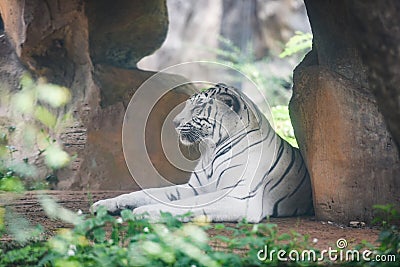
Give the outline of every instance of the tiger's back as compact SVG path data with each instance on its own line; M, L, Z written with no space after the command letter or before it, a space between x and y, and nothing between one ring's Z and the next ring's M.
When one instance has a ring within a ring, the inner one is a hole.
M203 93L205 97L204 101L194 98L190 100L196 105L202 106L205 113L196 115L201 119L207 120L214 117L214 121L219 121L228 132L229 138L219 132L211 135L213 137L210 143L217 144L215 147L205 144L211 152L205 153L191 177L189 184L203 193L217 192L230 189L223 197L240 199L247 204L246 218L256 222L267 216L291 216L309 214L313 211L310 179L305 165L299 150L293 147L276 134L265 117L254 104L251 100L238 90L224 85L219 85ZM215 102L206 100L222 93L228 93L236 99L227 101L226 105L237 114L237 119L241 121L240 125L222 111L213 113L210 109L215 108ZM188 120L188 118L180 118L176 120L183 121ZM231 106L237 103L237 107ZM207 142L204 138L201 142ZM226 126L233 123L233 126Z

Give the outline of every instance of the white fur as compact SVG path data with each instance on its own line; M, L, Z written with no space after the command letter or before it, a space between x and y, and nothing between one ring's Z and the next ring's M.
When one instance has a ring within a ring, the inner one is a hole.
M249 222L257 223L267 216L287 216L304 214L312 208L311 189L308 174L299 151L283 141L272 129L267 120L252 102L244 94L233 88L222 85L218 85L205 93L201 93L188 100L184 109L174 120L179 129L192 122L200 103L206 103L212 99L213 112L218 112L214 123L218 125L222 123L220 130L201 138L200 145L203 152L199 162L188 183L169 187L148 189L118 196L114 198L98 201L92 206L92 210L96 210L98 206L105 206L109 211L114 213L126 208L133 209L133 213L137 214L148 213L150 218L156 221L160 215L160 211L169 212L175 215L185 214L190 211L194 217L206 215L209 220L231 222L239 221L244 218ZM237 113L233 111L234 107L226 106L225 99L231 96L239 100L240 108ZM203 132L211 133L210 126L203 121L197 124ZM218 157L224 147L228 147L232 143L236 144L224 154ZM279 163L270 171L279 155ZM188 143L188 140L180 138L183 143Z

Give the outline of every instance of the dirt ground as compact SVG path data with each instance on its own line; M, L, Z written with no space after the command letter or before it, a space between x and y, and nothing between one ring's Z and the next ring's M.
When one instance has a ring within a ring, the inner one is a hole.
M366 227L362 228L352 228L335 224L331 222L318 221L311 217L299 217L295 218L272 218L268 221L277 225L280 233L290 232L292 230L304 235L308 235L310 241L314 241L313 246L318 249L328 249L329 246L334 248L337 240L340 238L346 239L349 247L359 243L363 240L374 243L377 239L380 230ZM0 205L11 202L11 204L7 204L30 221L33 225L40 224L44 227L49 235L59 228L72 227L62 221L49 219L45 214L37 199L37 192L28 192L16 198L11 198L6 195L0 195ZM113 197L126 192L120 191L94 191L90 192L80 191L45 191L44 193L55 198L63 206L73 211L81 210L83 213L87 213L91 203L104 198ZM8 242L12 238L6 235L0 238L0 242ZM212 230L209 235L224 234L224 232L215 232L218 230Z

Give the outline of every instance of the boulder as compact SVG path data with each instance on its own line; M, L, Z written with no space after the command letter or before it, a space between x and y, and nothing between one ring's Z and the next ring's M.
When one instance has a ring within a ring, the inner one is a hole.
M397 191L400 185L400 163L398 146L396 146L397 133L391 129L398 127L400 119L395 120L399 109L397 79L395 73L398 68L398 47L398 35L394 36L400 24L389 20L397 5L393 1L386 5L371 1L333 1L305 0L307 10L313 33L313 48L294 72L294 89L289 108L296 136L311 175L314 197L315 212L318 219L327 220L348 224L351 220L372 222L374 204L392 204L400 208L400 197ZM380 98L378 91L393 99ZM398 25L391 30L383 25ZM384 111L389 109L393 113L388 117Z
M378 2L371 0L366 1L351 1L348 3L350 12L352 14L354 33L354 38L357 42L360 53L368 72L369 87L376 98L379 108L382 113L396 143L400 150L400 75L400 18L398 15L400 11L400 1L388 0Z
M298 142L311 176L313 189L315 211L318 219L346 223L353 220L371 222L374 204L399 203L399 195L397 189L400 185L400 164L398 150L388 131L382 115L380 113L374 97L367 89L358 87L351 81L338 74L320 66L311 66L303 69L299 67L296 71L295 80L295 89L291 102L290 108L292 120Z

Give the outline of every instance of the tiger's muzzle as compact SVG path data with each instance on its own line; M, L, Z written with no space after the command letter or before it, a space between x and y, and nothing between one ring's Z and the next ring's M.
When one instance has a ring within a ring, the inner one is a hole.
M186 123L186 124L176 127L176 129L180 138L181 142L186 145L190 145L200 141L205 135L201 128L196 127L190 123Z

